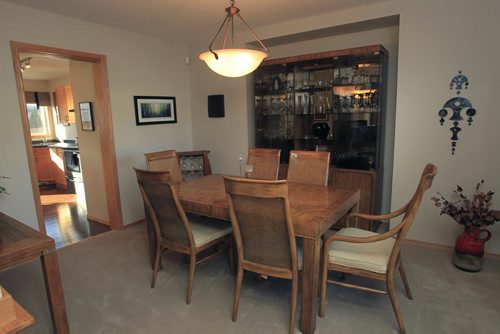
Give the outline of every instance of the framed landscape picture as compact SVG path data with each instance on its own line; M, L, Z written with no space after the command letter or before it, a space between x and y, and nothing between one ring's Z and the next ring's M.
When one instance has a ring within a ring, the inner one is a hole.
M176 112L176 106L175 97L142 96L134 96L135 113L136 121L136 125L146 125L166 123L177 123Z
M94 124L93 119L92 106L91 102L83 102L79 103L81 119L82 130L87 131L94 131Z

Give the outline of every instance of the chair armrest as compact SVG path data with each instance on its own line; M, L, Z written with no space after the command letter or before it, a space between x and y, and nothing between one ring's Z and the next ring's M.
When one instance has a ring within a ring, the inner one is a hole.
M348 225L350 225L350 221L354 218L359 218L374 221L374 220L379 221L390 220L388 219L394 218L402 214L406 211L409 204L408 202L406 205L395 211L387 214L379 215L374 215L362 213L351 213L347 215L346 220L348 221Z
M324 255L327 256L329 251L331 242L334 241L339 241L351 243L371 243L387 239L395 236L403 228L404 224L400 224L388 231L384 233L368 237L361 237L343 236L335 234L327 238L325 242L324 249Z

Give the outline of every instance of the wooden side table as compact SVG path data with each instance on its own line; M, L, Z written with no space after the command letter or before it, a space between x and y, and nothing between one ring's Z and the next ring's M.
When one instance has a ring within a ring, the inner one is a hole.
M56 333L62 334L69 333L69 327L66 310L57 254L55 247L55 243L53 239L39 232L0 212L0 271L6 270L13 267L29 262L40 257L41 262L54 331Z

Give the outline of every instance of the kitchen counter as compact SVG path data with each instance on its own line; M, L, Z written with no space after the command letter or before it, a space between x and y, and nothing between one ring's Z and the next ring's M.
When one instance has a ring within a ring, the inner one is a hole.
M77 150L79 149L78 144L74 143L70 143L50 142L32 142L32 147L42 147L55 148L59 148L71 150Z

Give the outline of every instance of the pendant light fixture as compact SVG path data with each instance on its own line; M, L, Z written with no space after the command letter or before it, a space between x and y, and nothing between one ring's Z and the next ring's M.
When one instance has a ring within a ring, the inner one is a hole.
M269 54L269 51L251 28L243 19L240 14L240 9L234 6L235 0L230 0L230 6L225 9L227 14L223 22L209 46L209 50L199 55L200 59L206 62L210 69L221 75L229 77L240 77L248 74L254 71ZM254 37L265 51L260 51L251 49L231 48L225 48L229 32L232 46L234 43L234 18L236 15L250 31ZM222 49L213 50L212 47L218 36L224 26L225 28L222 45Z

